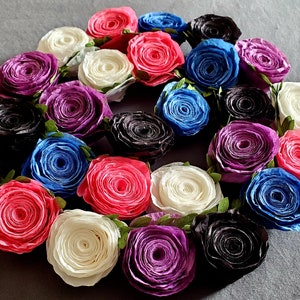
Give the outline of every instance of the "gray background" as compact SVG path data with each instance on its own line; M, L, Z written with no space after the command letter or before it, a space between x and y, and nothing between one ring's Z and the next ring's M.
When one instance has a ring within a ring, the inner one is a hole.
M295 0L279 1L272 0L252 1L223 0L175 1L166 0L128 1L72 0L12 0L8 1L0 0L0 64L15 54L27 51L35 50L39 39L52 28L63 26L74 26L85 29L90 16L99 10L109 7L115 7L124 5L131 6L136 12L138 16L147 12L160 10L174 13L181 16L187 21L204 14L211 13L232 17L243 33L241 38L260 37L273 43L286 54L292 66L287 81L299 81L299 55L300 1ZM300 233L270 230L270 248L265 261L259 268L235 282L221 289L216 290L204 291L194 285L181 295L172 297L172 299L249 299L300 299L300 258L299 254L300 242ZM130 299L152 299L135 292L123 282L124 278L116 276L118 283L110 279L99 282L94 288L71 288L62 283L45 261L43 249L35 251L32 255L17 256L0 252L0 299ZM184 44L184 50L188 52L188 46Z

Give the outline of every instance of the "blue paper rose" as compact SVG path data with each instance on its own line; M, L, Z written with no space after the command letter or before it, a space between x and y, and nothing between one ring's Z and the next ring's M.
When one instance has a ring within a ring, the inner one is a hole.
M173 129L176 135L181 136L189 136L197 134L199 132L208 124L210 108L207 102L198 90L187 84L181 82L169 82L164 88L157 101L155 108L156 114L167 122Z
M201 89L206 90L210 88L219 90L221 88L224 90L237 84L239 69L239 62L240 60L236 49L232 44L221 39L213 38L202 41L187 55L184 67L188 78L195 82L196 85Z
M61 197L66 198L75 194L78 186L84 177L89 165L89 156L93 157L93 154L88 146L81 140L70 134L62 133L58 135L52 133L45 138L39 140L35 148L22 166L21 175L35 179L41 183L56 195Z
M247 188L246 188L244 196L246 201L255 214L261 217L267 227L271 228L275 228L283 230L289 230L300 231L300 180L290 173L281 168L275 167L277 168L270 168L260 171L251 181Z

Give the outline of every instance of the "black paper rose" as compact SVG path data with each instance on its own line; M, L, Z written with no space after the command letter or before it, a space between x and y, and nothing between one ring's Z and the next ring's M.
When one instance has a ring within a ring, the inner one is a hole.
M154 114L140 111L134 112L124 112L114 115L110 121L110 127L107 136L114 149L118 154L126 156L133 156L145 161L152 161L164 155L168 151L169 151L174 144L174 132L171 127L160 118Z
M254 222L247 217L234 210L230 210L224 213L212 213L204 215L199 215L195 217L191 225L191 230L200 254L208 268L213 274L223 276L222 279L239 277L254 270L262 263L266 255L269 246L268 241L268 233L264 227ZM224 276L226 273L226 278Z
M241 31L233 20L233 19L227 16L221 16L213 14L207 14L196 18L191 21L187 23L187 30L186 28L187 36L187 40L193 49L197 45L204 39L213 38L219 38L225 41L230 43L235 44L238 39L241 35Z

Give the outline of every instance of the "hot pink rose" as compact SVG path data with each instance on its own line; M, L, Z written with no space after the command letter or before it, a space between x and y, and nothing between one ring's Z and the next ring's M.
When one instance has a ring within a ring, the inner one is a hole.
M60 210L54 196L49 193L40 183L34 180L28 179L28 181L21 182L16 180L12 180L0 186L0 249L4 251L14 252L20 254L32 251L35 248L43 243L47 239L50 228L52 224L59 214Z
M169 34L161 31L154 32L143 32L131 39L128 44L127 53L129 60L135 65L134 72L135 76L144 84L150 86L155 86L166 82L175 77L174 72L175 69L184 64L184 55L178 43L173 40Z

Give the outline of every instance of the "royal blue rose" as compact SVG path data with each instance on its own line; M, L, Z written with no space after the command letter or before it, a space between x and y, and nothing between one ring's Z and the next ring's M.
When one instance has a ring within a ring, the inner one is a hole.
M300 231L300 181L295 176L281 168L275 167L277 168L270 168L260 171L251 181L245 190L244 197L251 210L264 222L267 227L276 229Z
M189 85L181 82L169 82L164 88L157 101L155 108L156 114L168 123L173 129L176 135L181 136L189 136L194 135L201 131L208 123L209 119L210 107L205 99L198 90Z
M65 198L75 195L78 186L84 177L89 165L89 157L94 155L83 141L70 134L65 133L55 134L51 133L45 138L38 141L35 148L22 166L21 175L35 179L41 183L56 195Z
M195 82L198 87L203 90L211 89L215 89L219 90L221 88L224 90L237 84L239 71L239 62L240 60L237 51L234 46L230 43L218 38L212 38L203 41L200 43L187 55L184 67L188 78Z

